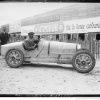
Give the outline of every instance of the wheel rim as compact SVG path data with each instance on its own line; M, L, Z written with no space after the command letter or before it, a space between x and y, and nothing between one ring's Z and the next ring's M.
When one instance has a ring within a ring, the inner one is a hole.
M21 55L19 51L17 50L11 50L7 55L7 60L10 65L18 65L20 63L21 59Z
M80 70L84 70L82 71L87 70L92 66L92 58L87 54L80 54L76 57L75 62L76 67Z

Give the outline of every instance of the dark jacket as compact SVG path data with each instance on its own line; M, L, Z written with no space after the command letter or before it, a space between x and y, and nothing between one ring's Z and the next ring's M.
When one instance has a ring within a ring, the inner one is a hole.
M26 50L34 50L36 48L39 41L39 39L37 39L33 38L35 39L30 40L32 39L28 39L24 40L24 45Z
M5 32L4 34L3 31L0 35L1 45L7 44L7 41L9 41L9 34Z

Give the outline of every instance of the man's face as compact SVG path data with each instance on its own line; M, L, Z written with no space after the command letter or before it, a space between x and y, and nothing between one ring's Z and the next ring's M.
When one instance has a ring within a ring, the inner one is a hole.
M5 26L3 29L4 33L6 30Z
M34 36L34 34L29 34L29 38L32 39Z

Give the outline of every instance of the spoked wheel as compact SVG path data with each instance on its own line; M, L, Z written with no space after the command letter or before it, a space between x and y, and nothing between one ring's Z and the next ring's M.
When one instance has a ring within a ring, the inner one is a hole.
M72 64L73 66L78 72L83 73L87 73L91 71L95 66L95 58L94 57L90 52L83 50L84 51L80 51L73 57Z
M22 52L22 51L15 49L11 49L13 50L9 50L6 54L5 58L6 62L9 66L13 68L17 68L21 65L22 65L24 60L24 56Z

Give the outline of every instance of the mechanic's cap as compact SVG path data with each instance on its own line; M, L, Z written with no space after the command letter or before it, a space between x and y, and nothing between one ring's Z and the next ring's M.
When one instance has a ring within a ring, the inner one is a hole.
M33 32L29 32L28 35L31 34L36 34Z

